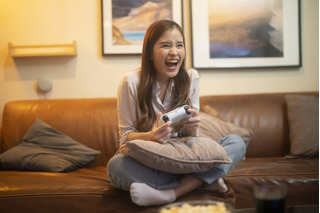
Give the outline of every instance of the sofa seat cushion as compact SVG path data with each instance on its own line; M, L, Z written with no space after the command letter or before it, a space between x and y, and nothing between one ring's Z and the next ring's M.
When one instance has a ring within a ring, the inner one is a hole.
M12 213L24 212L28 213L41 212L53 213L60 212L75 212L79 213L96 212L112 212L116 213L137 212L159 212L161 206L141 207L134 204L131 200L129 192L124 191L113 188L108 180L105 167L96 167L93 169L83 168L67 173L61 173L18 171L0 171L0 200L1 212L8 212ZM234 203L235 199L234 191L229 186L230 192L223 194L209 191L197 190L179 198L177 202L192 200L215 200Z
M274 184L285 185L287 188L287 205L296 205L319 204L319 198L318 192L319 184L319 163L318 159L285 159L282 157L272 157L268 158L247 158L238 164L236 168L231 171L225 178L226 182L233 188L237 196L236 199L236 208L249 208L254 207L253 186L263 184Z
M103 166L91 169L83 168L67 173L61 173L18 171L0 171L0 200L1 212L10 212L14 213L23 212L27 213L42 212L52 213L57 212L75 212L79 213L96 212L129 212L141 210L139 207L132 203L128 192L126 192L113 188L107 178L106 168Z
M98 167L95 169L89 169L85 168L74 171L67 173L34 172L22 171L0 171L0 197L17 196L28 196L55 195L90 194L105 193L111 186L108 181L105 167Z

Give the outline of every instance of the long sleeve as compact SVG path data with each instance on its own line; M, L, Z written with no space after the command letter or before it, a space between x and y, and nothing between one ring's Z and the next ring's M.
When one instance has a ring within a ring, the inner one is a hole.
M139 78L138 72L131 72L122 78L118 88L118 97L117 99L118 115L119 139L120 145L126 142L128 134L133 131L137 131L135 122L139 116L138 107L137 93L137 89Z

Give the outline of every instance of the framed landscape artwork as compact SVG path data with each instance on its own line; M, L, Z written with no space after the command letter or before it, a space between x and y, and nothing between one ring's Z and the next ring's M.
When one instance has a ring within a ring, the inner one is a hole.
M297 67L301 66L300 34L300 0L252 0L248 1L238 0L190 0L191 14L192 61L193 67L200 69L215 68L245 68L268 67Z
M182 5L181 0L101 0L102 16L102 49L103 55L128 54L141 54L142 50L143 39L145 34L145 32L149 25L158 20L165 19L173 20L181 25L182 21Z

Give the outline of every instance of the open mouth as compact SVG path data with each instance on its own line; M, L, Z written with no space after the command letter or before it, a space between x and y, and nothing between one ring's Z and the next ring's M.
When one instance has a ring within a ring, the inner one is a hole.
M178 64L178 60L169 60L165 62L166 66L170 68L175 68Z

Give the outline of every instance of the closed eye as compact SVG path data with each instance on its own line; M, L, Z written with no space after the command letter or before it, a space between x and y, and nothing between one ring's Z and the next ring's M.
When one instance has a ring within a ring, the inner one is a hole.
M167 42L161 42L160 45L161 47L165 48L169 48L173 45L171 43ZM182 42L178 42L176 45L176 47L180 48L184 48L184 43Z
M177 47L184 47L184 46L183 42L179 42L177 45Z
M170 44L167 42L162 42L160 43L161 47L165 47L166 48L170 47Z

